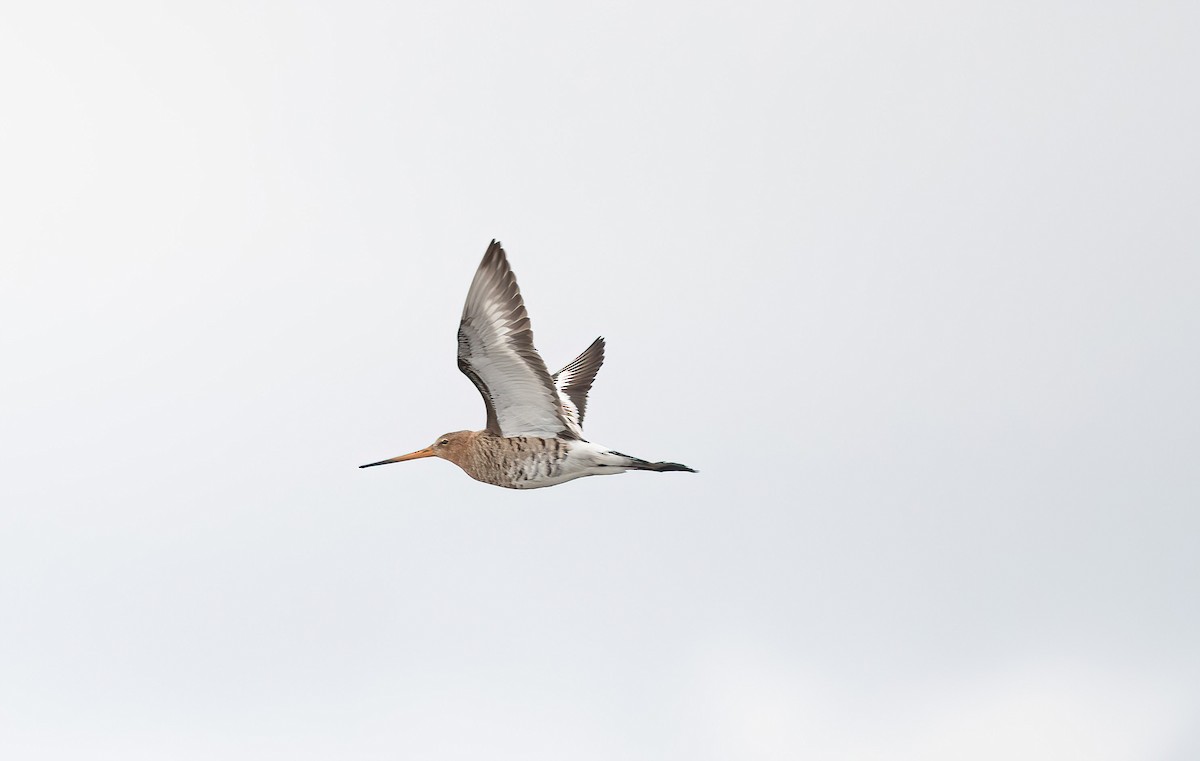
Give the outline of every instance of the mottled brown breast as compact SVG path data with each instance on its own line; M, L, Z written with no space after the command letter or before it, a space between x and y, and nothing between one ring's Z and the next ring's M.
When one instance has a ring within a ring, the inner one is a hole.
M467 461L457 463L473 478L483 482L509 488L524 488L539 481L557 476L567 455L566 442L556 438L516 437L507 438L491 435L486 431L477 432Z

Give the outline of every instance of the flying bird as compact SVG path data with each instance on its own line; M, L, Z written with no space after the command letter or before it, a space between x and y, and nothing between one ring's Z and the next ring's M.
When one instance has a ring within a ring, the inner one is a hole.
M530 323L520 291L501 244L493 239L485 254L468 292L458 332L458 367L480 391L486 407L486 428L478 431L458 431L445 434L424 449L359 467L363 468L435 456L453 462L475 480L507 488L526 489L554 486L580 477L621 473L629 470L697 472L685 465L669 462L652 462L627 455L584 439L582 428L588 393L604 358L605 339L597 338L581 355L552 376L534 346Z

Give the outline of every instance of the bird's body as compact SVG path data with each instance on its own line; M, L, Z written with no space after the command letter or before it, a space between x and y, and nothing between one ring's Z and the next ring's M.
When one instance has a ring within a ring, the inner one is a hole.
M479 266L467 298L458 335L458 362L460 370L474 382L484 399L487 412L487 427L480 431L460 431L443 435L431 446L406 455L362 466L366 467L427 457L438 457L452 461L475 480L507 488L526 489L552 486L580 477L638 470L696 472L678 463L651 462L619 453L583 439L582 428L588 393L604 357L604 338L598 338L579 357L552 376L532 344L532 334L523 301L501 245L493 240Z
M445 435L431 448L441 457L455 463L473 478L482 482L513 489L525 489L547 487L585 476L618 473L633 469L666 471L691 469L672 463L652 463L625 455L581 439L549 438L524 436L510 437L497 436L485 431L463 431Z

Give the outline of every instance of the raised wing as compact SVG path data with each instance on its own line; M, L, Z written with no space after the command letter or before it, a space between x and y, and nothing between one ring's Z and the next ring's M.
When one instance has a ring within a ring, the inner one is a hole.
M567 423L575 434L582 437L582 425L587 402L587 395L603 362L605 343L603 337L599 337L579 356L557 373L552 376Z
M500 244L493 239L476 273L467 297L458 334L458 366L474 383L483 397L487 410L487 430L501 436L576 437L565 419L556 388L543 361L533 345L530 323L516 281Z

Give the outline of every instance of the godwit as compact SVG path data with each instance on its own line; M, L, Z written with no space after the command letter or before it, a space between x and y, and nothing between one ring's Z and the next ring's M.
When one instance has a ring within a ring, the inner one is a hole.
M439 457L451 461L476 480L506 488L523 489L547 487L585 476L621 473L630 470L697 472L679 463L645 461L585 440L581 431L588 393L604 357L604 338L597 338L580 356L552 376L533 344L530 322L514 276L499 241L491 241L469 289L458 332L458 367L479 389L486 407L487 422L485 430L446 433L425 449L359 467L363 468L427 457Z

